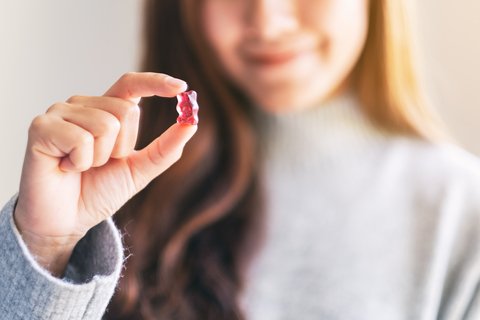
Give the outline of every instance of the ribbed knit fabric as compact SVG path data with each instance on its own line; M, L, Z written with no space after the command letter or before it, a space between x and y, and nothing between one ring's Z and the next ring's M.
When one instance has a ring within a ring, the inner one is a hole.
M3 209L0 214L0 319L16 320L21 319L35 320L39 319L48 320L100 319L104 313L118 280L123 260L123 253L119 234L112 221L106 221L96 226L79 242L73 254L63 280L54 277L36 263L34 257L30 254L13 222L12 214L16 198L15 196Z
M270 117L269 136L264 140L265 176L268 193L268 228L264 246L252 267L244 301L246 310L251 320L291 320L295 319L360 320L435 320L480 319L480 161L453 146L431 144L423 141L391 136L374 128L359 111L354 97L347 95L330 102L324 106L296 114Z
M268 193L268 226L266 240L249 274L249 283L242 298L249 320L351 320L480 320L480 164L476 158L453 146L432 144L418 140L390 136L374 128L359 112L354 97L347 95L318 108L296 114L268 117L268 133L264 142L265 179ZM97 319L101 317L112 294L121 269L122 251L119 235L111 221L100 224L76 248L65 279L55 279L38 266L25 247L12 221L13 200L0 212L0 319Z

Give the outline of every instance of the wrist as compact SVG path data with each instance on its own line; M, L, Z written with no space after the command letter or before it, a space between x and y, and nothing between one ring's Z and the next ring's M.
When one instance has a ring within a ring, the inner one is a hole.
M53 276L60 277L63 275L71 255L75 246L78 241L73 241L58 237L44 237L36 235L27 231L20 232L22 239L23 240L30 253L38 264L43 268L50 272Z
M40 266L50 272L54 276L61 277L63 274L73 251L80 238L76 236L49 236L41 235L31 230L31 228L24 228L15 211L13 218L15 224L21 236L22 241L24 242L29 252Z

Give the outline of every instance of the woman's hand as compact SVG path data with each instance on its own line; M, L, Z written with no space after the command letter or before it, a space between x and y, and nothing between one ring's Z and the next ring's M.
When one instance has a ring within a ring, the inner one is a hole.
M74 247L89 229L111 216L129 199L180 158L184 146L196 131L196 126L174 124L147 147L139 151L134 150L138 131L140 98L154 95L172 97L186 89L186 83L163 74L145 73L128 73L123 76L101 97L73 96L64 103L53 104L46 113L35 118L30 126L27 149L23 168L18 201L14 215L15 222L27 246L40 264L57 276L62 274Z

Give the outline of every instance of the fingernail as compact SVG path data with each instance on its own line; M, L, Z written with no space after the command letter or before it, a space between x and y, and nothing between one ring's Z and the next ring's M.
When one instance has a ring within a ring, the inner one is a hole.
M171 87L172 87L176 89L184 87L185 89L187 88L187 84L185 81L175 78L169 76L165 79L165 83Z

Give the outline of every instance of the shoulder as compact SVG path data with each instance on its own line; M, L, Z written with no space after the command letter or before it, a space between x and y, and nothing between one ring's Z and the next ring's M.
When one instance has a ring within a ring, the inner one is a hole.
M388 147L390 154L398 156L400 161L402 161L409 171L427 179L432 179L426 181L432 183L453 183L463 185L475 185L480 186L480 158L453 144L445 143L434 143L417 139L405 138L395 138Z
M398 137L390 140L385 146L385 153L386 163L396 170L397 174L418 198L434 206L441 205L445 206L452 205L459 210L477 211L476 215L480 217L480 158L455 145L447 143L434 143L422 140L402 137Z

